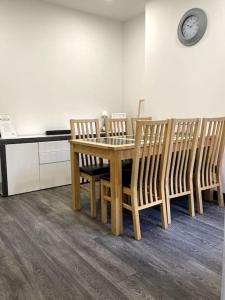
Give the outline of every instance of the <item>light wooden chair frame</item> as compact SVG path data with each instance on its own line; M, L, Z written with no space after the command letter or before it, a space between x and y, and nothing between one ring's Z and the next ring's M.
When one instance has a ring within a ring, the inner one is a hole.
M161 211L162 226L165 230L168 227L167 220L165 196L165 178L167 161L168 147L168 134L170 130L170 123L167 119L162 121L137 121L137 126L135 144L135 149L134 160L132 169L131 182L130 187L122 187L123 197L122 207L132 212L134 231L134 236L136 240L141 240L140 219L139 212L144 209L160 205ZM111 186L109 181L102 179L101 182L101 211L102 223L107 223L107 203L112 201L110 192ZM143 131L146 134L143 136Z
M107 137L118 136L123 136L121 137L128 135L128 118L120 118L116 119L112 118L106 118L105 121L105 125L106 135Z
M193 183L194 163L195 163L197 144L198 144L199 132L201 119L171 119L171 125L170 138L168 156L166 178L166 199L168 220L168 224L171 224L171 212L170 203L172 199L184 196L188 196L189 208L189 213L191 217L195 216L194 194Z
M100 133L99 120L97 119L71 119L70 122L72 140L73 139L100 138ZM96 200L96 182L99 181L102 175L96 175L92 176L84 172L80 172L81 182L80 188L84 190L89 193L90 201L91 216L95 219L97 215ZM80 163L82 167L91 166L103 165L103 159L81 153L79 159Z
M198 151L197 155L196 166L195 181L197 197L197 208L199 213L202 214L203 212L203 208L202 191L209 192L210 201L213 199L213 192L216 187L218 194L218 201L219 207L224 207L224 203L222 183L222 165L224 156L225 142L225 117L220 118L204 118L202 124L201 134L200 138Z
M152 119L152 117L133 117L131 118L132 134L135 136L136 133L137 121L151 121Z

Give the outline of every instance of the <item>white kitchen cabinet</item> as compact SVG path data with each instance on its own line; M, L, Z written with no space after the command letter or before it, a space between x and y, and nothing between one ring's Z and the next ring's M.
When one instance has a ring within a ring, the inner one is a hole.
M40 136L18 137L11 139L0 139L0 194L3 196L7 196L49 188L59 186L71 184L70 151L70 146L68 140L70 136L59 135L57 136L47 136Z
M38 143L26 143L22 144L14 144L6 145L6 161L7 167L8 189L8 195L12 195L22 193L39 190L40 189L39 170L39 158Z

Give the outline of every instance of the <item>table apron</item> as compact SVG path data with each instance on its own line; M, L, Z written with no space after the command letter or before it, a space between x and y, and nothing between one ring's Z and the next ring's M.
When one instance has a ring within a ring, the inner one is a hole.
M99 149L98 147L81 145L74 144L70 146L73 147L73 152L76 153L81 153L98 157L105 159L111 160L115 155L122 160L128 159L132 159L134 154L134 149L123 149L119 150L107 149Z

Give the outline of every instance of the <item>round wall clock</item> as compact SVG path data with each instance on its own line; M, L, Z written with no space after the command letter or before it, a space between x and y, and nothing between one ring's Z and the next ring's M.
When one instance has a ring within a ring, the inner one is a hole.
M201 40L205 33L207 28L207 18L206 14L203 10L198 8L194 8L186 12L180 21L178 28L178 37L181 43L186 46L192 46L199 42Z

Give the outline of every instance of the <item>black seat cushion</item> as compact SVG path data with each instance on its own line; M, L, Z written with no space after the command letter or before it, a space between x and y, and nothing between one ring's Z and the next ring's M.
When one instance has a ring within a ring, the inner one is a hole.
M124 187L130 187L131 183L131 180L132 170L124 170L123 173L122 178L122 182Z
M87 174L91 176L103 175L109 173L110 171L109 165L108 164L104 164L102 165L92 166L88 166L80 167L80 172L86 173Z
M130 170L123 170L122 177L122 185L125 187L130 187L131 181L131 177L132 171ZM107 181L110 181L110 175L108 174L104 176L101 178Z
M132 166L133 160L124 160L122 163L123 170L131 170L132 168Z

